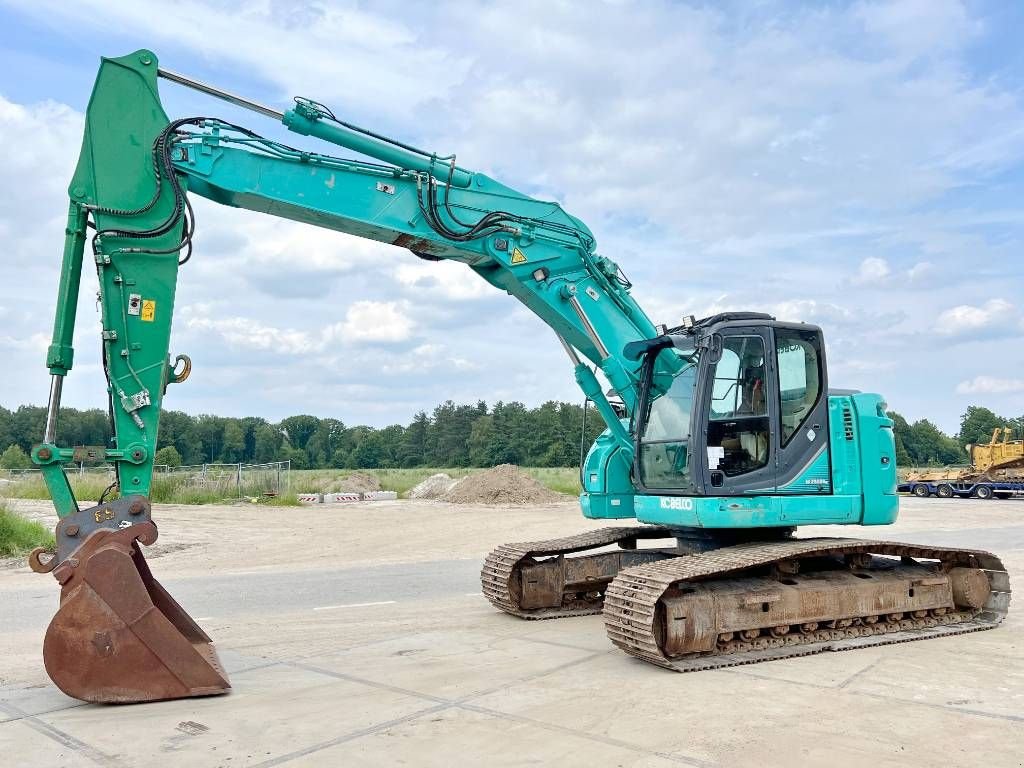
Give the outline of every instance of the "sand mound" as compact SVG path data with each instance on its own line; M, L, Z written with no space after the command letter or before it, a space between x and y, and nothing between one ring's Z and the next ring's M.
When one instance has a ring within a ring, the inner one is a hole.
M447 473L437 473L425 479L410 490L408 494L409 498L418 499L437 499L441 498L454 486L457 481L453 480Z
M376 491L381 490L381 484L376 476L363 472L355 472L331 484L324 492L361 493Z
M548 489L514 465L504 464L485 471L473 474L459 481L444 494L443 500L455 503L508 504L537 504L558 501L564 499L562 495Z

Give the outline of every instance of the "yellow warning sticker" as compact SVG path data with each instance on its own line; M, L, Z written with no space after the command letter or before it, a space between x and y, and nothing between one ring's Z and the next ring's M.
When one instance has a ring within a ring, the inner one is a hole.
M155 300L143 300L140 317L142 321L149 322L153 322L155 318L155 310L156 304Z
M511 257L511 264L521 264L526 262L527 258L524 252L523 252L517 247L515 247L512 252Z

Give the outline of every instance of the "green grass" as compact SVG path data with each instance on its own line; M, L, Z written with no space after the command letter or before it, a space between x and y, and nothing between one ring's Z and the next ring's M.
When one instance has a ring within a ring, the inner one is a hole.
M218 486L205 486L189 481L187 477L180 475L166 475L156 474L153 479L150 496L154 503L185 504L194 505L232 503L240 500L233 484L229 483ZM87 474L81 475L70 473L69 478L75 497L81 501L97 501L110 482L110 477L104 474ZM40 475L34 473L3 486L4 495L13 498L38 499L50 499L49 493ZM262 497L258 488L246 488L243 484L242 491L243 499L257 499L259 503L275 506L297 506L299 502L294 492L287 492L275 497Z
M258 499L257 503L267 506L301 506L295 491L290 491L274 496L265 496Z
M339 481L356 473L373 475L379 480L382 490L396 492L401 496L405 496L409 490L431 475L444 472L454 478L461 478L476 470L461 468L413 468L411 469L361 469L357 470L337 469L292 470L290 482L292 489L298 492L313 493L329 492Z
M339 481L357 472L377 476L383 490L398 492L400 497L405 497L412 488L433 474L444 473L457 479L483 470L476 468L453 468L429 467L428 468L343 470L339 469L293 470L291 474L291 487L297 492L327 492ZM524 467L523 470L549 489L574 496L580 493L579 473L577 468L534 468Z
M47 547L51 548L55 546L53 534L45 527L39 523L26 519L0 505L0 556L10 557L24 554L36 547Z
M298 506L296 494L300 492L319 493L334 490L338 482L356 472L377 476L383 490L396 492L404 498L412 488L431 475L443 472L457 479L483 470L472 468L441 468L431 467L406 469L371 469L359 470L337 469L293 470L290 477L290 489L275 497L261 496L258 488L246 488L243 482L242 499L257 499L259 504L271 506ZM239 501L236 489L230 479L220 485L201 484L183 475L167 475L155 474L150 497L154 503L182 504L195 505L232 503ZM580 493L579 473L577 468L535 468L523 467L524 471L553 491L574 496ZM70 473L69 478L76 497L82 501L97 501L110 481L107 475L98 473L81 475ZM3 486L4 495L12 498L49 499L49 493L40 475L36 473Z
M522 468L528 473L546 487L557 492L574 496L578 496L582 489L579 476L579 469L574 467L570 468L548 468Z
M49 499L50 495L40 473L31 473L3 486L3 495L14 498L37 499ZM110 482L106 474L87 474L83 475L69 474L70 481L77 498L84 500L97 500Z

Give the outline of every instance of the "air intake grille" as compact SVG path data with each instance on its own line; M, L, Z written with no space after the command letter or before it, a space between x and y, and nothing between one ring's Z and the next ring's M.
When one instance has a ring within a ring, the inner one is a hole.
M854 440L853 421L852 412L848 407L844 407L842 417L843 421L844 435L846 440L850 441Z

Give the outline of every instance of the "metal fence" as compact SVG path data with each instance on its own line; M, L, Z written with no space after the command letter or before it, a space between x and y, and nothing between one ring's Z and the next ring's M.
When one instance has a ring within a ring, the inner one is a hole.
M172 478L186 486L221 493L225 498L232 497L239 498L246 497L277 496L290 491L290 461L259 464L207 464L172 467L165 465L154 465L154 478Z
M65 470L68 475L113 475L113 467L109 465L99 465L69 464L65 466ZM0 478L7 479L12 481L24 478L38 477L40 472L38 468L33 467L26 469L10 469L0 468Z

